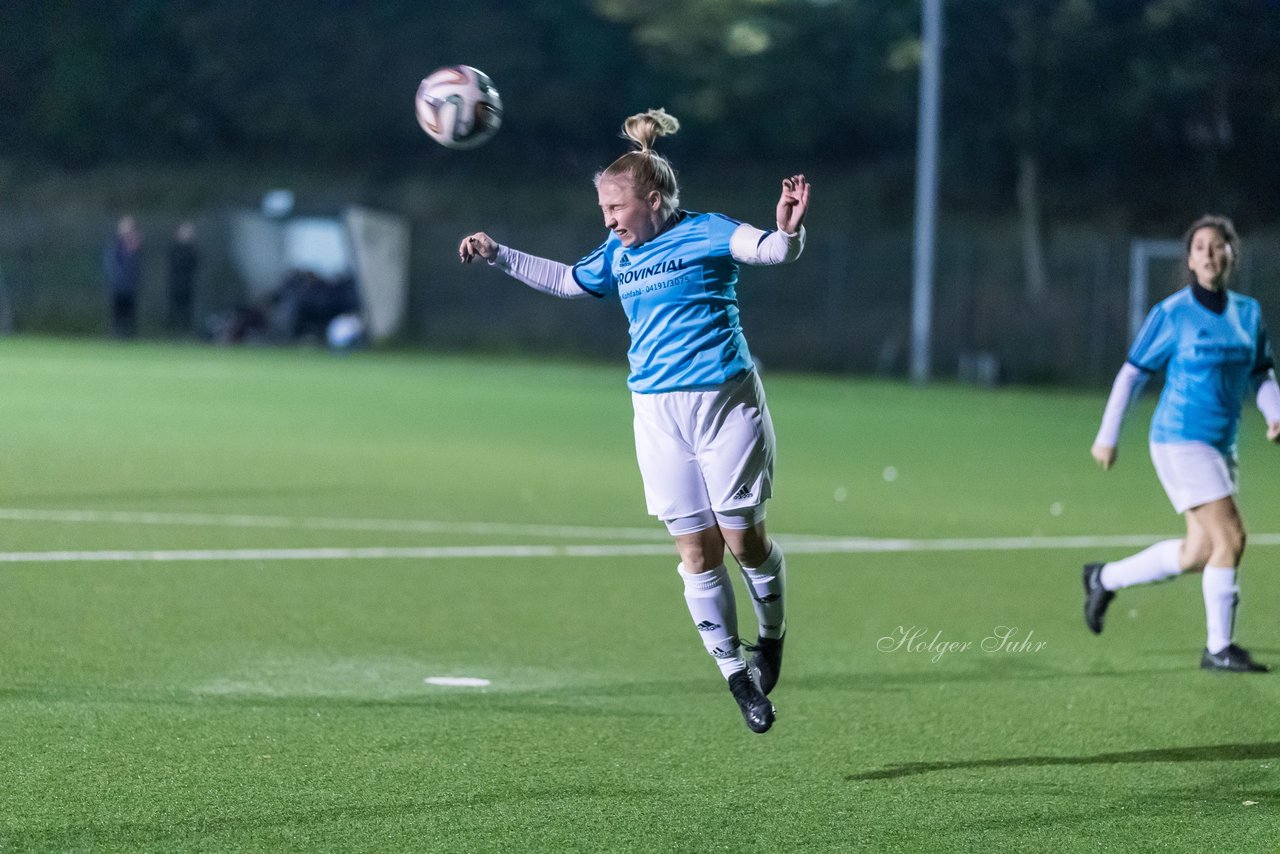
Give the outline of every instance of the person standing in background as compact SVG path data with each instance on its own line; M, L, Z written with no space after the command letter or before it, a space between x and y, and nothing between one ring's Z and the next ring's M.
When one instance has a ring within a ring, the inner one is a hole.
M193 311L195 279L200 259L196 241L196 229L193 221L185 220L178 227L169 248L168 259L168 303L167 326L171 333L188 334L193 328Z
M141 282L142 264L142 244L143 236L134 217L127 214L119 218L115 235L107 245L104 256L104 269L113 335L118 338L133 338L137 331L137 300Z

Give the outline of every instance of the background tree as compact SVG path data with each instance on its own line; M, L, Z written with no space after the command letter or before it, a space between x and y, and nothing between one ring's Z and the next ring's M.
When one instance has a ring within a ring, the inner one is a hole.
M418 80L437 65L463 61L482 67L498 81L507 104L507 127L522 143L501 158L481 150L471 160L502 171L555 162L593 164L613 150L619 116L660 103L674 110L704 143L678 154L680 161L777 160L872 174L892 215L910 216L900 186L912 176L918 5L857 0L495 0L424 4L407 0L306 0L197 2L193 0L10 0L0 6L0 155L79 168L119 161L245 160L361 170L402 169L420 156L422 140L406 105ZM1032 293L1046 288L1042 243L1057 219L1099 215L1137 225L1183 218L1188 208L1220 207L1243 217L1268 215L1280 184L1280 163L1270 153L1280 120L1280 4L1255 0L1103 2L1099 0L968 0L948 4L945 70L942 188L947 208L987 215L1016 212L1021 224L1025 277Z

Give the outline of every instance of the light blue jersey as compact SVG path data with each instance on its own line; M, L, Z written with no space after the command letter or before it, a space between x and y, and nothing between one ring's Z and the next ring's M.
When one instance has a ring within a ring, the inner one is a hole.
M1229 291L1224 312L1217 314L1198 302L1189 286L1153 306L1128 354L1128 362L1147 372L1165 371L1165 383L1151 423L1150 439L1151 443L1206 442L1226 454L1234 454L1242 403L1253 379L1272 366L1273 358L1257 300Z
M739 267L730 254L730 237L741 223L723 215L679 211L677 223L642 245L628 250L613 233L599 248L573 265L573 277L583 289L600 298L616 292L628 319L630 339L628 387L637 394L713 388L745 373L753 364L741 326L735 290Z

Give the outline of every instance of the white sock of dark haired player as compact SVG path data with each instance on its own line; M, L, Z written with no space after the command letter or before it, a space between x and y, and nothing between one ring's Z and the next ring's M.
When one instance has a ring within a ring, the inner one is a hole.
M1109 562L1102 569L1100 579L1103 588L1112 591L1135 585L1159 582L1173 577L1181 573L1179 556L1182 540L1170 539L1157 543L1138 553L1117 561Z
M1206 613L1207 639L1206 647L1210 653L1218 653L1232 643L1236 608L1239 600L1239 590L1236 578L1237 573L1234 567L1205 566L1203 573L1202 589Z

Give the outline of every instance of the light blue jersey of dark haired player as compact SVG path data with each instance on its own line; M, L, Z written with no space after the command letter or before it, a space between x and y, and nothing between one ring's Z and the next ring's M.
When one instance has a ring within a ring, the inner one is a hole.
M1128 362L1146 372L1166 371L1165 384L1151 423L1150 442L1157 443L1204 442L1227 454L1234 454L1242 400L1273 364L1274 358L1256 299L1229 291L1224 311L1220 315L1199 304L1189 286L1154 305L1128 354Z
M628 386L633 392L650 393L715 388L751 369L752 361L740 323L736 294L738 267L730 252L730 237L741 223L722 214L678 211L676 223L644 244L627 249L614 233L596 250L573 265L573 277L583 289L600 298L616 292L628 319L630 336Z

